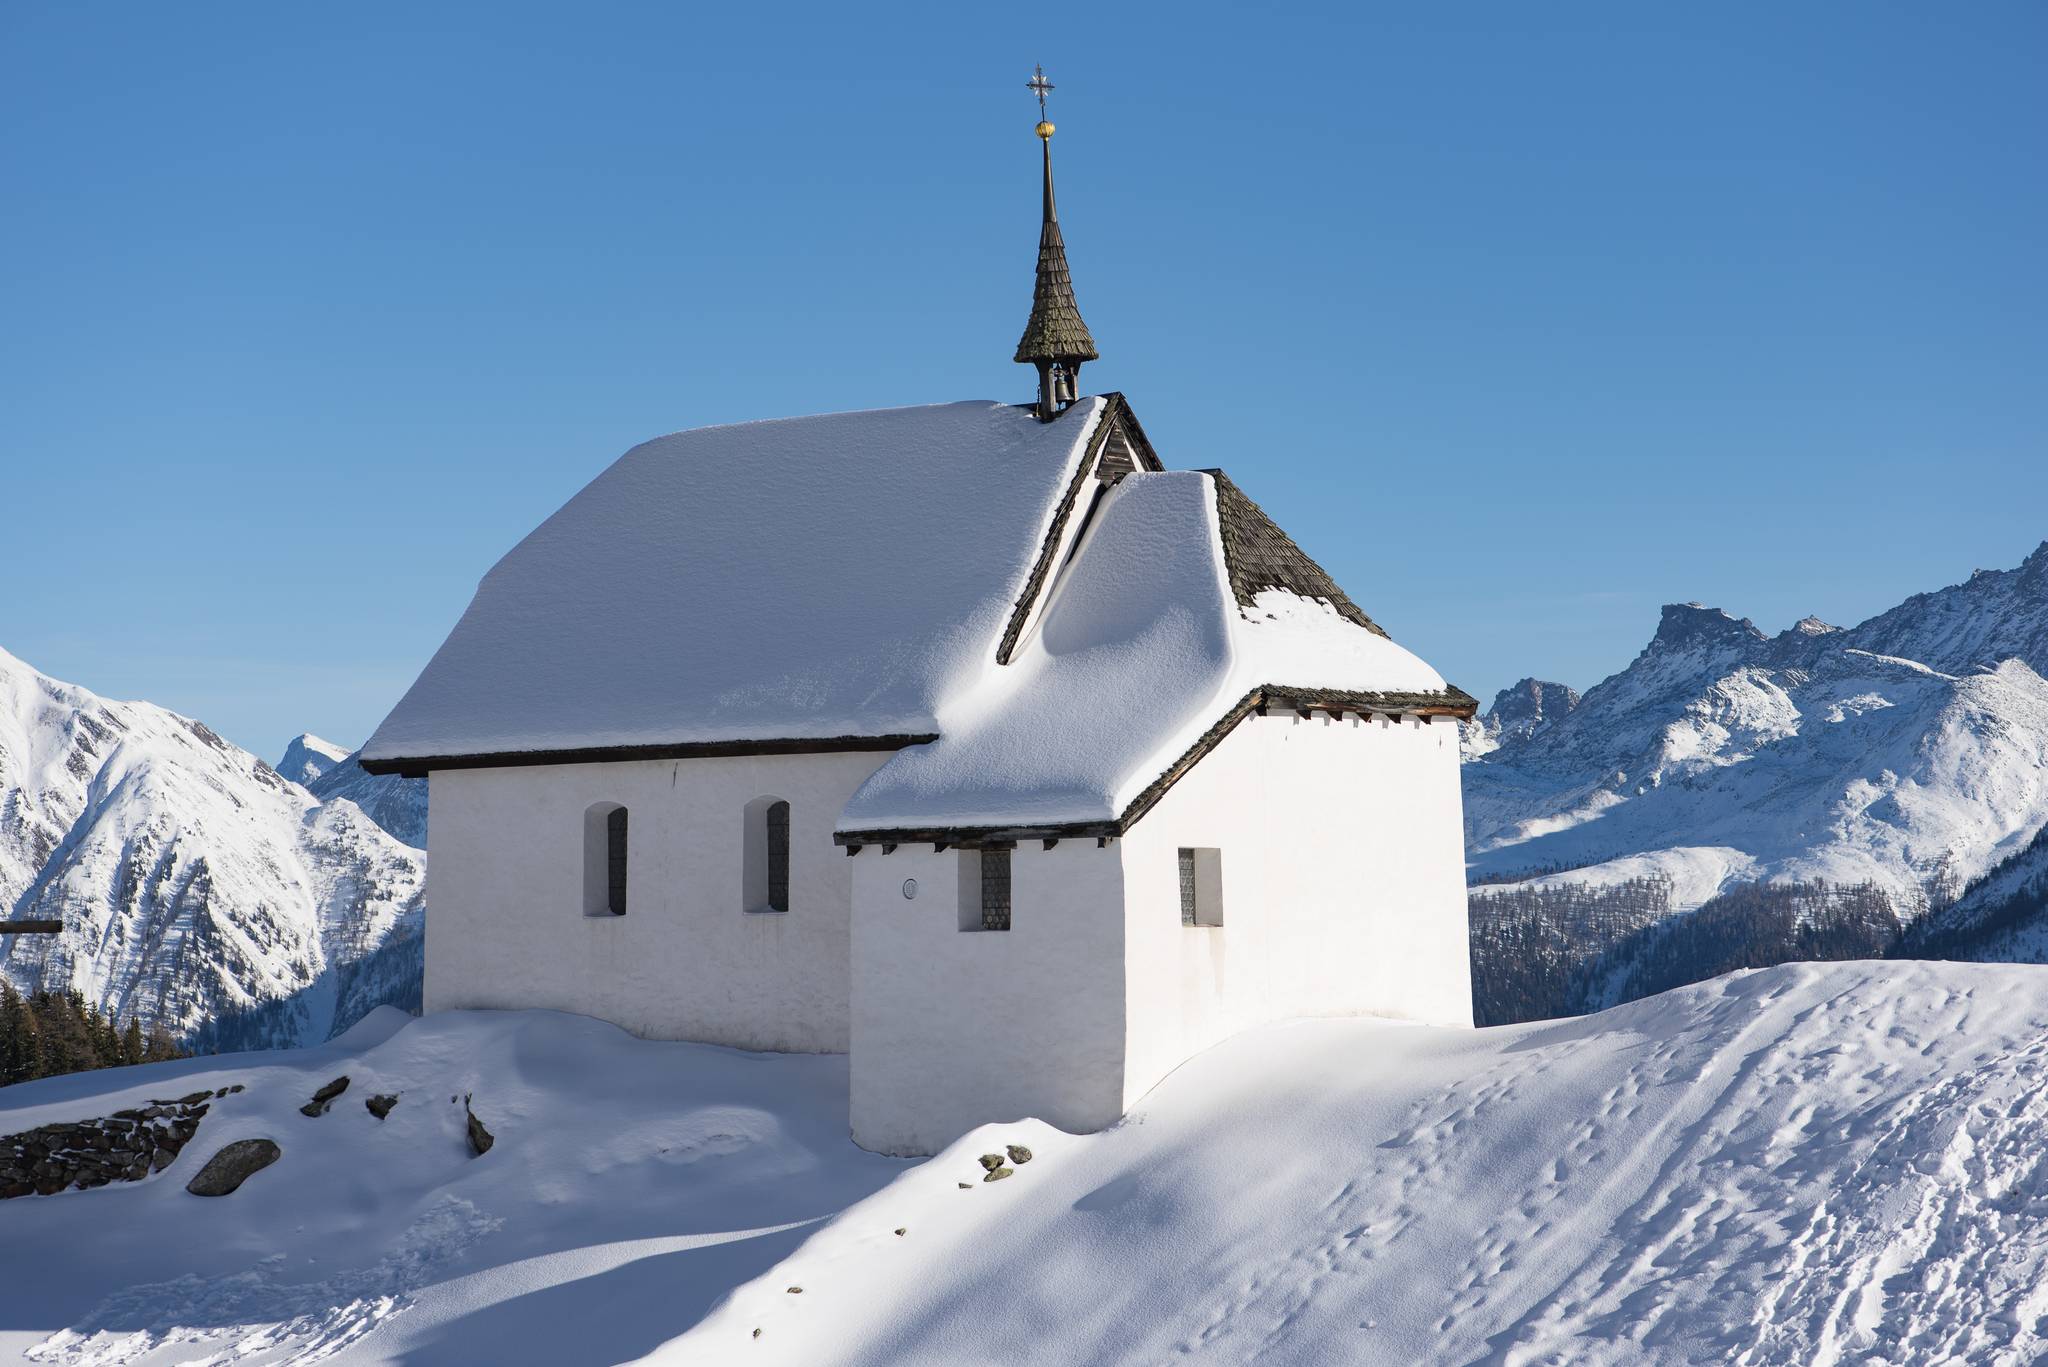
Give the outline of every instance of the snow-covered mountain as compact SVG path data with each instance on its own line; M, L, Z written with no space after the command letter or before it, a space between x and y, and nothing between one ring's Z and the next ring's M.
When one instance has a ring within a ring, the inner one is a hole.
M2031 844L2002 862L1968 888L1954 904L1931 912L1899 948L1904 956L2048 964L2048 829L2044 829Z
M1526 678L1497 694L1489 711L1464 723L1461 741L1463 757L1468 761L1497 750L1504 741L1523 741L1576 708L1582 699L1578 691L1559 683Z
M300 734L290 742L275 769L283 777L303 785L309 784L345 760L349 753L347 747L336 745L308 732Z
M361 769L359 751L350 753L305 785L322 803L342 799L353 803L388 833L408 845L423 851L427 844L428 822L428 780L372 775Z
M61 936L17 935L0 940L0 972L22 989L71 987L114 1016L187 1034L215 1018L272 1003L270 1042L316 1041L377 1003L358 969L402 959L421 933L425 855L389 835L347 799L322 800L200 723L149 703L112 701L43 675L0 650L0 903L16 918L58 918L66 924Z
M1555 686L1518 684L1468 733L1465 790L1468 849L1475 875L1491 881L1548 869L1551 879L1596 884L1653 874L1671 879L1673 907L1697 906L1737 881L1797 879L1880 885L1904 913L1944 904L2036 839L2048 818L2048 543L2014 570L1977 572L1965 583L1917 596L1851 629L1809 618L1772 637L1748 621L1696 603L1666 607L1655 636L1633 663L1566 706L1549 706Z

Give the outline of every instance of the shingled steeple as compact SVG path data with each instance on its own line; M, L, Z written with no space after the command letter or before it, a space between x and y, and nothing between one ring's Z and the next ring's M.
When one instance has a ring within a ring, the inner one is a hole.
M1038 418L1048 422L1078 397L1078 373L1082 362L1098 359L1099 354L1075 300L1062 234L1057 216L1050 153L1054 125L1043 117L1045 96L1054 86L1044 78L1041 66L1028 86L1039 98L1042 117L1035 130L1041 140L1043 160L1043 215L1032 310L1013 360L1035 365L1039 376Z

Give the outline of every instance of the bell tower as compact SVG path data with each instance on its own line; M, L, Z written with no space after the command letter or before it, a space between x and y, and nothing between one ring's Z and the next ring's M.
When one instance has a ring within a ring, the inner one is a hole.
M1049 422L1078 398L1078 373L1083 362L1099 359L1098 351L1076 303L1056 207L1049 145L1056 128L1045 116L1045 97L1054 87L1045 77L1041 66L1027 86L1039 99L1041 118L1035 130L1042 143L1043 177L1042 223L1032 309L1013 360L1035 365L1040 380L1036 414L1041 422Z

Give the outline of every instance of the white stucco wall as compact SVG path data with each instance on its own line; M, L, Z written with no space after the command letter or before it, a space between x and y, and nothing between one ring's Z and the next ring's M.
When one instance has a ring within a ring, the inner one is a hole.
M848 797L889 755L878 751L443 771L433 773L424 1008L547 1007L601 1017L643 1036L706 1041L753 1049L838 1053L849 1044L849 954L852 863L832 842L833 826ZM786 913L752 912L745 906L742 828L747 805L764 796L791 803L790 906ZM619 802L629 810L628 914L585 915L584 813L598 802Z
M1248 718L1179 782L1120 841L1128 932L1124 960L1129 1039L1122 1078L1126 1107L1187 1057L1248 1026L1286 1017L1346 1014L1379 1014L1469 1026L1471 1011L1456 723L1298 719L1292 715ZM1181 925L1176 851L1182 846L1220 849L1224 919L1222 926L1188 928Z
M856 753L449 771L433 774L425 1008L551 1007L609 1019L638 1034L775 1050L851 1051L851 1124L856 1142L883 1153L930 1154L977 1125L1032 1115L1072 1132L1101 1129L1185 1058L1248 1026L1294 1016L1373 1013L1464 1025L1471 1021L1455 725L1248 718L1118 842L1024 843L1012 853L1012 929L962 931L962 852L911 845L849 857L830 838L845 801L888 755ZM790 911L748 911L743 830L748 806L767 796L791 802ZM629 809L628 915L586 915L585 816L594 803ZM1220 849L1221 926L1180 925L1177 849Z
M842 862L852 866L854 891L851 1082L852 1131L856 1142L879 1153L930 1154L978 1124L1035 1116L1068 1131L1100 1130L1124 1112L1124 999L1122 885L1118 853L1089 841L1065 841L1048 851L1034 840L1012 854L1012 928L1007 931L961 930L961 852L906 845L886 856L877 846ZM903 897L902 884L913 877L919 886L915 900Z

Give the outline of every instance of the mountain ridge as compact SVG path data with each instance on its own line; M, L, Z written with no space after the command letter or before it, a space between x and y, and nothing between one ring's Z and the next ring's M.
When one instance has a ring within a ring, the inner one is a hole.
M187 1035L222 1017L288 998L299 1003L277 1042L316 1042L370 1006L342 991L349 967L422 934L425 856L387 833L345 797L322 800L199 722L146 702L117 702L47 676L0 649L0 899L14 919L61 919L63 933L0 939L0 972L23 991L75 989L108 1014Z
M1774 637L1726 611L1697 603L1666 605L1651 639L1628 666L1531 723L1507 690L1466 731L1465 784L1468 857L1475 878L1509 883L1520 870L1547 880L1596 884L1652 874L1673 879L1675 910L1698 905L1739 881L1805 879L1871 883L1887 889L1909 916L1943 903L2030 843L2048 820L2048 541L2012 570L1979 570L1963 583L1917 595L1848 629L1808 616Z

